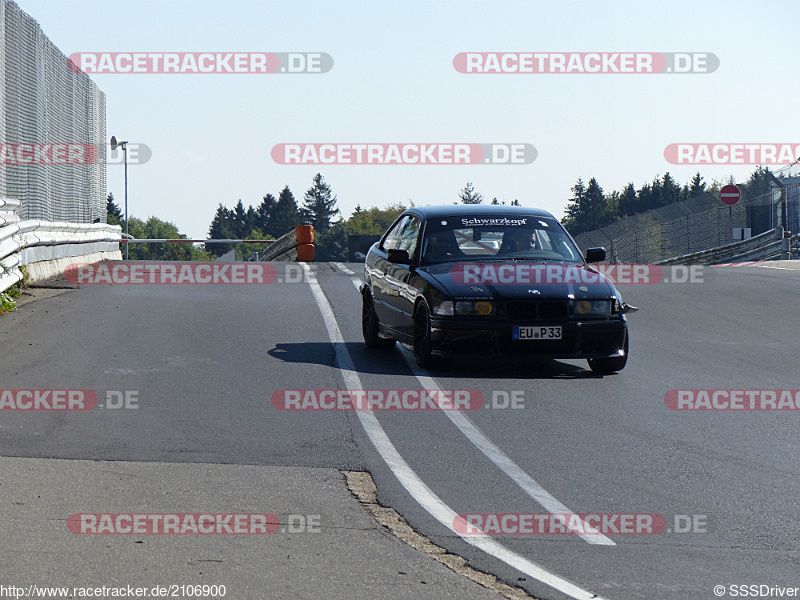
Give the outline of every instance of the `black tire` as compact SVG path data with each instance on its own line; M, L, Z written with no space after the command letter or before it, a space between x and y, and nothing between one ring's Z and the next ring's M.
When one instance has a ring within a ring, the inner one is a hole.
M368 291L363 293L362 298L362 332L365 343L367 347L372 348L387 349L395 346L395 340L383 338L379 337L380 323L378 317L375 311L371 295Z
M420 367L427 368L432 367L434 360L432 353L432 347L430 321L430 315L426 304L422 302L418 305L414 315L414 337L413 350L416 362Z
M596 358L587 360L589 366L592 371L599 374L608 374L620 371L625 367L628 359L629 349L629 345L627 331L623 347L624 355L620 357L602 358Z

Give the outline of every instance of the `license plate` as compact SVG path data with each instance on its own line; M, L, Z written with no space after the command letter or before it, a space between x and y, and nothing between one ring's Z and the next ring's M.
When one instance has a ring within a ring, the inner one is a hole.
M551 326L547 327L539 326L534 327L524 326L514 326L513 331L513 340L558 340L562 339L562 326Z

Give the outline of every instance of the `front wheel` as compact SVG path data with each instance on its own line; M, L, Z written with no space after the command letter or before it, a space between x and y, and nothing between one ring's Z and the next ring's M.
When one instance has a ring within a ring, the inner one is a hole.
M431 335L430 320L429 312L425 303L420 303L417 308L414 315L414 342L413 346L415 359L419 366L425 368L431 367L433 363Z
M587 361L590 368L593 372L601 374L608 374L620 371L625 367L628 359L628 353L629 345L627 332L626 331L625 340L623 346L623 356L606 358L600 358L588 359Z
M365 343L369 348L381 348L386 349L395 346L395 340L383 338L379 337L380 323L374 308L374 303L370 293L366 291L362 296L362 332Z

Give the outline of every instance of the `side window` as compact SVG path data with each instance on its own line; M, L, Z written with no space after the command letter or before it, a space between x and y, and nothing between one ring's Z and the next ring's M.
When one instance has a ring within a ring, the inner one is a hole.
M382 244L382 249L385 251L396 248L400 237L401 230L406 222L411 218L407 216L397 222L392 228Z
M420 222L417 218L409 217L402 225L398 242L396 248L402 250L407 250L409 257L413 257L415 253L417 245L420 229Z

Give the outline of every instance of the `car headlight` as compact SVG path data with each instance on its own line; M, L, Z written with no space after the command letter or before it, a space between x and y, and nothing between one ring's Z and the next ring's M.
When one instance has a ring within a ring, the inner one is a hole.
M459 301L455 302L455 313L459 315L465 315L469 316L480 315L492 315L496 313L494 303L490 301L481 300L477 301Z
M612 314L612 308L613 304L612 300L579 300L574 302L574 311L576 315L608 315Z
M433 313L438 316L453 316L454 312L453 302L451 300L447 300L442 302L433 308Z

